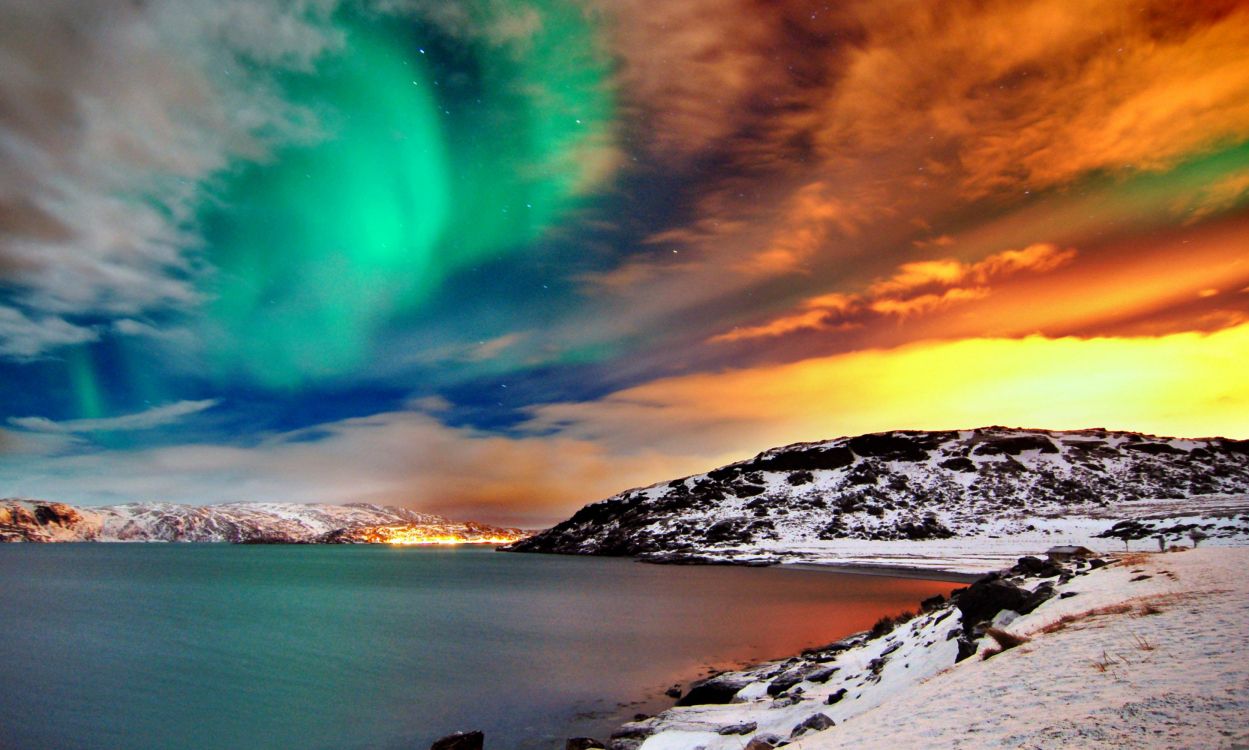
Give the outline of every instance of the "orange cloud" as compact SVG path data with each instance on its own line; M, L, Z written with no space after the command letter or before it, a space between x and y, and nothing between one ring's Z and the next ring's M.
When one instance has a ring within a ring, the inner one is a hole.
M1073 249L1060 249L1051 243L1038 243L1022 249L1001 251L976 263L964 263L953 258L903 263L892 276L872 282L862 294L833 293L810 298L802 303L803 311L783 316L761 325L737 328L710 338L708 343L725 343L757 338L776 337L807 330L847 330L858 325L858 319L869 313L905 318L984 298L991 294L990 284L1023 271L1041 273L1051 271L1072 261L1078 253Z
M728 332L711 337L708 341L712 343L724 343L756 338L777 337L805 330L827 330L830 314L828 310L817 308L793 315L781 317L762 325L734 329Z
M931 293L905 298L885 298L874 300L868 304L868 309L884 315L892 315L904 318L929 312L955 304L983 298L990 294L990 289L983 287L962 288L954 287L939 293Z
M1249 47L1249 7L1235 0L1194 3L1149 2L1134 5L1112 0L1092 0L1077 5L1063 0L1035 0L1031 2L969 2L900 7L892 2L858 6L867 42L848 57L835 96L826 97L813 114L790 123L790 127L813 129L828 160L897 149L913 150L953 171L964 192L974 198L1021 186L1038 189L1064 184L1087 173L1164 169L1192 152L1249 137L1249 66L1244 65L1244 50Z
M847 237L856 235L860 227L872 214L868 204L852 205L832 196L831 186L823 182L813 182L800 188L790 197L785 219L774 233L767 249L751 256L739 267L749 273L775 274L799 271L804 263L819 252L835 234Z

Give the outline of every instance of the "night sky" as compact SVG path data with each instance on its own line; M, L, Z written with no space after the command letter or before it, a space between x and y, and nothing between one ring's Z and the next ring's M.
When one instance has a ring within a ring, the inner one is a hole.
M1249 436L1249 1L789 2L785 0L231 0L4 0L0 23L0 494L79 502L377 501L490 522L543 525L612 492L712 467L780 444L897 428L948 429L996 424L1061 429L1099 426L1185 436Z

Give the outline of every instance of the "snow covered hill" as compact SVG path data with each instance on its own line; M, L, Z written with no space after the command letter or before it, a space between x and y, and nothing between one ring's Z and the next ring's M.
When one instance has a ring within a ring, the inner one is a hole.
M522 539L524 532L453 521L443 517L395 507L366 504L235 503L205 506L158 503L136 503L88 508L38 500L0 499L0 541L56 542L103 541L232 542L241 543L388 542L395 535L397 543L414 543L423 538L436 538L442 542ZM379 528L391 533L378 533Z
M1064 432L990 427L972 430L941 432L899 431L786 446L710 472L626 492L583 508L562 524L508 547L513 551L637 556L659 562L886 562L896 564L940 558L939 568L984 570L1052 543L1085 542L1105 534L1139 540L1161 532L1175 537L1198 527L1212 540L1249 537L1249 442L1225 439L1178 439L1096 429ZM1102 536L1100 546L1117 545L1117 540ZM1135 522L1112 531L1113 524L1131 519ZM987 560L967 560L989 549Z

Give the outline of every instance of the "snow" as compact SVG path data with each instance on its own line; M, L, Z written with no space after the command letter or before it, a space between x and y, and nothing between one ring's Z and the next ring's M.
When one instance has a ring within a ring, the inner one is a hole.
M773 662L743 671L755 681L737 693L731 704L674 708L628 728L652 732L637 750L741 750L753 737L771 733L788 740L800 722L819 712L834 720L837 726L803 736L788 746L800 750L896 750L900 748L1231 748L1249 742L1249 663L1243 651L1249 632L1249 547L1203 547L1192 551L1127 554L1108 567L1084 571L1070 580L1029 579L1032 588L1048 581L1057 583L1055 595L1026 616L1000 612L995 623L1032 640L985 660L980 656L992 642L987 636L977 641L978 654L955 664L960 615L952 606L931 611L872 641L861 635L843 642L848 648L820 660L839 669L826 683L800 682L799 702L767 694L768 683L800 661ZM719 729L751 721L757 728L745 734L719 735ZM847 690L835 705L826 705L826 697Z
M1058 588L1077 596L1051 599L1035 611L1011 623L1010 632L1033 636L1030 642L985 661L972 658L901 694L889 703L793 745L808 750L854 747L858 750L895 750L900 747L1053 748L1229 748L1249 742L1249 661L1243 649L1249 633L1249 580L1242 574L1249 564L1249 548L1201 548L1184 552L1135 556L1138 561L1100 569ZM1056 633L1039 632L1065 615L1078 618ZM1132 607L1130 612L1080 617L1085 613L1126 604ZM1160 612L1142 615L1142 606L1152 604Z
M364 530L382 527L416 526L428 528L432 534L457 535L477 533L464 524L438 516L395 507L368 504L232 503L202 506L161 503L133 503L85 508L36 500L0 499L0 541L23 540L54 542L91 541L167 541L232 542L250 540L316 541L341 530ZM39 510L55 510L56 519L39 521Z
M1232 543L1249 542L1249 451L1243 443L1221 439L1191 440L1093 430L1061 432L990 427L953 433L896 432L787 446L702 474L626 492L587 507L587 511L517 546L517 550L590 554L691 555L725 561L765 561L785 563L909 565L971 572L992 568L1063 542L1099 547L1122 543L1097 538L1118 522L1145 519L1168 520L1155 527L1199 522L1208 533Z

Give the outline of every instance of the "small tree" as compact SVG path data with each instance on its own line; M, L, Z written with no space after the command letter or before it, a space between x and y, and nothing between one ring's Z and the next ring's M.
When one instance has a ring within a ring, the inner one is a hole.
M1194 549L1198 547L1200 542L1208 537L1207 534L1199 529L1194 529L1189 532L1188 536L1192 541Z

